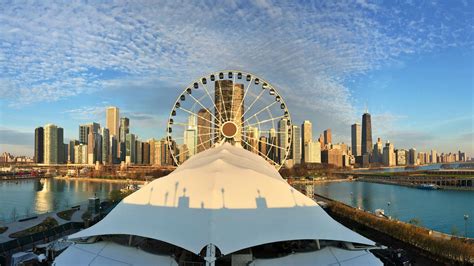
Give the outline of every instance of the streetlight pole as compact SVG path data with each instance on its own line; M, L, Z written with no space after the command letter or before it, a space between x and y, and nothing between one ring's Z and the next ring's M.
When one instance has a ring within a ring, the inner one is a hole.
M465 236L467 239L467 224L469 217L469 215L467 214L464 215L465 225Z
M390 207L391 203L389 200L387 203L388 216L390 220Z

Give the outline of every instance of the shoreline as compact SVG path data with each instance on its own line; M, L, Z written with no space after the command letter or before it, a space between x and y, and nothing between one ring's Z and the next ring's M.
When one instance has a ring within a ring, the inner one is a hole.
M69 180L75 180L84 181L97 182L116 183L128 183L139 184L143 184L147 181L140 180L126 179L120 179L100 178L80 177L69 177L55 176L54 179Z

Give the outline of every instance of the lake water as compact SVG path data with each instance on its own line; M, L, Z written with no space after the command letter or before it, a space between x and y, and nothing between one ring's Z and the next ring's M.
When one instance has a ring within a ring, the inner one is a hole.
M17 181L0 181L0 221L10 221L16 212L16 217L24 217L28 214L39 214L55 210L67 208L85 202L96 194L101 200L107 198L110 191L122 188L125 184L108 182L97 182L78 180L69 180L50 178L44 179Z
M467 226L467 237L474 237L474 192L470 191L438 190L424 190L413 188L394 185L380 184L356 181L352 182L328 183L314 186L314 192L332 199L340 201L349 205L373 212L376 209L385 209L385 214L402 221L408 221L413 218L420 220L423 226L438 231L450 234L453 231L457 231L459 235L464 235L465 229L465 225L464 214L469 215Z

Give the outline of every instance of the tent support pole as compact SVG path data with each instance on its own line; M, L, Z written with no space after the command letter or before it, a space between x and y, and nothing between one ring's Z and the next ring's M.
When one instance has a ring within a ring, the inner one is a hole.
M316 242L318 250L320 250L321 249L319 239L316 239Z
M213 266L215 265L216 255L216 249L214 245L212 244L208 244L206 250L206 257L204 258L206 262L206 266Z
M129 235L129 241L128 246L131 246L133 239L133 235Z

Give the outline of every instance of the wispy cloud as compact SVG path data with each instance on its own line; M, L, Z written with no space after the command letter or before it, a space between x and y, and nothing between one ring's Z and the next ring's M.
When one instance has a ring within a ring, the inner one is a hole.
M429 3L393 4L374 1L335 2L305 1L299 3L267 0L241 1L228 0L215 2L199 1L149 1L114 4L89 4L77 2L60 3L40 2L28 5L16 3L0 4L0 96L17 108L30 103L55 101L121 87L126 83L137 87L155 84L157 92L171 87L179 88L200 75L219 69L239 68L259 74L279 87L296 119L306 118L309 112L318 118L316 124L347 129L347 124L353 121L356 115L351 93L344 81L355 76L365 74L384 65L396 63L401 55L429 51L456 45L473 46L472 34L473 16L471 3L461 9L442 3L436 6ZM85 120L92 116L102 115L101 106L68 111L77 119ZM143 101L152 109L156 104L148 103L149 94L141 93L134 101Z

